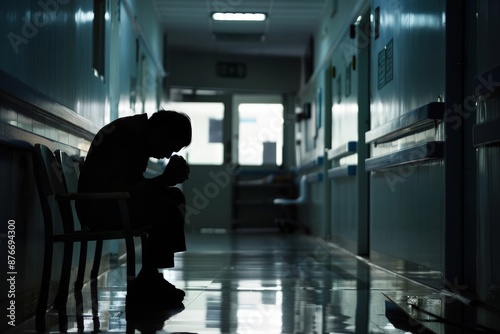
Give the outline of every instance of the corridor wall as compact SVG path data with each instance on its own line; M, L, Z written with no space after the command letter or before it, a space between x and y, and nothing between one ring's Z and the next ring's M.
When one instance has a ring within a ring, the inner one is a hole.
M453 204L463 202L461 169L465 159L463 129L455 130L451 120L461 116L455 105L462 105L462 69L452 65L460 63L463 50L460 17L462 8L445 1L388 2L374 0L353 2L345 13L343 24L331 29L331 18L326 14L315 37L315 68L313 76L300 90L298 106L311 105L312 117L303 121L296 130L298 139L297 170L301 171L318 157L323 157L324 164L312 171L322 172L328 181L322 185L323 199L315 199L315 214L305 213L312 225L311 231L338 244L355 253L366 256L374 263L440 289L455 277L462 277L465 266L460 241L463 236L464 217L461 210L455 210ZM351 38L358 30L365 30L364 40ZM358 20L362 20L365 13L369 13L363 24L366 29L360 29ZM357 143L356 149L350 150L347 143ZM311 185L310 190L321 196ZM363 200L369 204L363 210ZM328 85L329 95L324 93Z
M356 254L364 255L368 254L368 227L367 223L368 205L367 197L368 185L363 163L367 153L367 146L364 142L364 133L368 127L369 117L370 20L370 13L369 8L363 8L344 34L340 40L339 47L334 50L331 59L331 93L332 97L331 110L331 142L327 151L328 181L328 190L330 194L329 216L330 226L330 236L331 240Z
M306 108L310 109L310 117L300 120L296 126L296 153L298 173L311 175L311 181L308 185L308 192L314 196L307 210L301 212L302 220L308 221L312 233L323 238L336 241L345 240L345 244L356 245L357 241L345 236L339 223L333 225L331 216L335 215L338 223L340 215L346 215L344 204L339 202L340 197L335 197L331 189L332 182L328 176L328 171L332 165L328 158L327 151L333 148L332 136L336 136L335 145L339 140L344 140L343 135L332 128L332 115L338 115L335 127L357 138L357 127L346 126L353 118L346 119L347 124L340 120L345 114L345 110L357 107L353 104L338 104L338 89L342 86L340 94L345 94L345 77L347 66L350 62L351 58L357 51L353 50L350 42L346 44L344 38L348 33L350 27L369 5L368 1L359 0L350 2L328 2L325 6L325 10L318 30L313 38L314 42L313 60L314 66L314 72L311 78L306 78L303 69L303 82L298 96L297 105L299 113L303 113ZM346 103L351 99L356 99L356 88L352 88L352 93L349 98L341 101ZM343 224L349 225L348 230L356 229L356 223L350 221ZM356 210L354 203L347 206L347 210ZM356 80L357 72L353 71L352 80ZM332 113L333 105L337 105L337 112ZM351 81L350 87L355 87L357 82ZM341 192L342 185L334 188ZM357 196L357 190L354 190L353 196ZM339 183L350 182L345 179ZM338 210L339 206L343 206L342 210ZM335 73L331 72L335 66ZM320 174L319 178L313 177Z

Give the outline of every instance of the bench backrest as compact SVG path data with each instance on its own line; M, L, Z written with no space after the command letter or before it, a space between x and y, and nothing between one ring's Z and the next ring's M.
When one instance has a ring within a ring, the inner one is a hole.
M40 144L36 144L34 148L33 165L37 185L43 214L46 237L50 237L56 233L68 233L74 231L73 211L69 204L55 203L55 195L67 192L61 167L51 150L47 146ZM58 211L57 205L61 206Z

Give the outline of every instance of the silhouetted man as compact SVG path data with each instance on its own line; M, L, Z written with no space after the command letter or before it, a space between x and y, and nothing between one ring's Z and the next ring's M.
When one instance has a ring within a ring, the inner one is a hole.
M184 158L172 154L191 144L192 133L191 122L187 115L175 111L159 110L149 117L145 114L119 118L103 128L95 136L81 170L78 188L78 192L129 192L128 208L133 227L153 226L148 238L146 258L132 290L138 296L147 298L154 297L163 302L177 302L183 300L184 292L163 279L157 268L170 268L174 266L174 253L186 250L184 231L185 198L180 189L174 186L185 181L189 175L189 168ZM122 224L117 203L109 201L77 201L76 206L80 222L91 229L100 230L120 229ZM151 156L158 159L171 158L162 175L147 179L143 176Z

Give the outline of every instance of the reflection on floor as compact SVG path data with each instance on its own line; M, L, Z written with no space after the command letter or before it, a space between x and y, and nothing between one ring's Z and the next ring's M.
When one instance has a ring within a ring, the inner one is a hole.
M371 265L365 261L317 238L298 234L253 233L216 234L188 234L188 252L176 255L176 268L162 271L165 278L186 292L183 304L168 310L149 310L146 305L133 305L141 314L126 321L126 306L125 267L118 267L101 276L99 282L99 319L101 333L113 332L172 333L293 333L297 334L330 333L452 333L487 332L486 328L474 324L475 331L458 327L455 323L443 319L446 309L460 308L457 312L463 315L463 304L446 298L441 294ZM85 311L85 332L91 332L94 327L91 314L89 287L85 286L84 291ZM33 331L33 321L17 328L11 333ZM70 318L69 332L77 332L75 318ZM70 295L68 314L74 314L74 302ZM50 332L56 332L57 325Z

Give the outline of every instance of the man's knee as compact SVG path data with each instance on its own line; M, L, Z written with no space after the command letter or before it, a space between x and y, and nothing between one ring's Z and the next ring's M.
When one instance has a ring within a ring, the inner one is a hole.
M172 188L168 188L168 197L178 205L183 204L185 205L186 199L185 201L185 197L183 193L179 188L175 187L170 187Z

